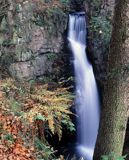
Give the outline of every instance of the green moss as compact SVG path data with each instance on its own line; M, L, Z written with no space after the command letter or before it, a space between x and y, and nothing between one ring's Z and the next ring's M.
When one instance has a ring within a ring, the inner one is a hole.
M7 45L6 44L8 45L10 42L10 41L5 39L5 35L8 31L9 32L7 21L5 17L4 17L1 22L0 25L0 45L5 45L3 44Z
M48 53L47 56L48 60L52 61L56 59L55 58L58 56L54 53Z
M71 1L72 0L59 0L61 4L66 6L70 5Z
M6 18L4 17L2 20L1 24L0 25L0 31L4 33L8 31L8 26Z
M94 35L100 39L101 38L103 43L107 45L108 44L109 44L110 39L111 35L111 31L112 27L111 29L111 24L109 20L108 21L107 17L103 16L95 16L91 18L90 24L90 28L94 33Z
M9 53L3 53L0 59L0 64L4 66L7 66L14 62L14 57L13 53L11 53L7 54Z
M91 5L92 9L93 7L94 13L95 11L97 15L97 11L99 11L101 7L102 1L103 0L88 0Z
M52 7L54 8L49 8L43 12L39 14L35 13L34 15L34 19L32 20L35 24L39 26L43 26L49 33L50 37L52 35L56 35L61 32L61 34L64 30L64 26L65 28L64 24L66 24L67 16L65 12L63 12L63 10L57 7Z

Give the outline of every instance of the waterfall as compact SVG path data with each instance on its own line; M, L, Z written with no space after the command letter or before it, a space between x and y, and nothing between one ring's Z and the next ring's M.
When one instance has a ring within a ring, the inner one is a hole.
M78 114L77 121L78 128L77 131L78 141L78 145L77 149L78 149L80 155L82 156L87 160L92 160L98 131L99 121L99 98L97 89L97 85L95 79L92 66L88 60L86 53L86 24L85 13L81 12L77 13L71 14L69 16L69 25L68 40L69 40L74 59L75 78L76 82L76 100L77 116Z

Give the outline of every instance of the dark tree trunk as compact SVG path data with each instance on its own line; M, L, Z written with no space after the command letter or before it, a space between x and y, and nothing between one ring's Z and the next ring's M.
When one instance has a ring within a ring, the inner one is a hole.
M128 116L127 115L128 108L129 92L129 0L116 0L113 29L112 34L110 49L108 64L108 80L106 84L105 85L104 91L103 108L101 114L100 126L94 155L94 160L100 160L102 155L108 155L112 152L116 155L120 156L121 155L123 150L124 140L126 128Z

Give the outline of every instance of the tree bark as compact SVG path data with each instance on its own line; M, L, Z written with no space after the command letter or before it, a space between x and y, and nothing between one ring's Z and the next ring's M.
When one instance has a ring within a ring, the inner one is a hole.
M127 111L128 111L129 91L129 0L116 0L115 10L114 15L114 21L111 41L109 57L108 62L108 79L106 85L105 83L104 91L103 108L101 114L100 126L94 154L94 160L100 160L102 155L108 155L112 153L112 151L115 155L120 156L122 155L123 148L127 122L128 118Z

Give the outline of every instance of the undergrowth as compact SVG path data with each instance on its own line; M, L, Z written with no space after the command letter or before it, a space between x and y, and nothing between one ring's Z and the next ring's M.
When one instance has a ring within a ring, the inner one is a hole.
M62 126L66 126L70 132L75 131L74 125L71 120L70 117L72 114L69 109L73 102L73 96L69 93L67 88L63 88L59 86L51 88L48 84L44 85L37 84L32 81L28 83L20 83L8 78L8 79L0 81L0 112L1 110L0 117L0 156L7 158L9 157L9 160L19 159L22 160L26 159L27 160L31 159L32 160L40 159L47 160L52 160L56 159L55 154L53 147L49 145L46 139L46 133L52 135L50 136L57 134L60 141L62 136Z

